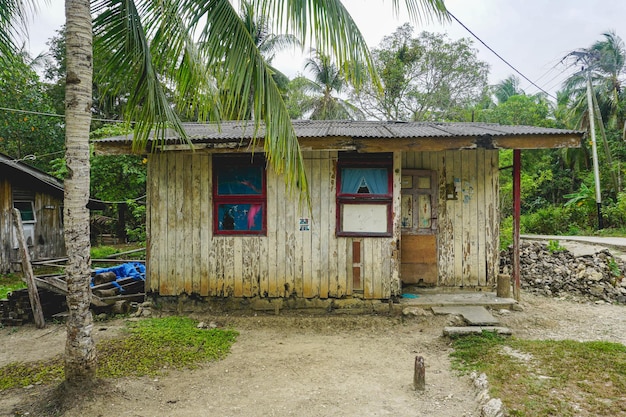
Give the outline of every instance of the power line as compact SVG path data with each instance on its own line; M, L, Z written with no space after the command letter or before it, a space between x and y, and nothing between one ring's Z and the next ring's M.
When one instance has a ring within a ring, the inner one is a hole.
M474 33L465 25L451 13L448 10L448 15L454 19L458 23L466 30L476 39L481 43L502 61L512 69L518 74L532 85L550 97L556 100L556 97L551 94L539 86L534 82L527 77L518 70L511 64L501 56Z
M66 116L62 114L51 113L45 112L32 111L19 109L0 107L0 110L17 113L21 113L34 115L49 116L54 117L65 118ZM115 123L126 123L121 120L109 119L93 118L90 120L97 121ZM135 122L130 122L133 123Z

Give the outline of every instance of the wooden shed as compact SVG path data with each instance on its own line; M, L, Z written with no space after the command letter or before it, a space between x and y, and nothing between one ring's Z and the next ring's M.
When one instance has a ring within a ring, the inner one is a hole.
M193 152L174 135L161 142L152 142L153 152L148 155L147 290L161 296L194 295L204 297L330 299L357 297L362 299L385 300L400 295L404 285L478 289L493 286L498 272L499 256L499 149L580 147L582 132L535 127L469 123L415 123L359 121L293 121L302 151L310 189L311 211L286 189L284 178L266 169L262 148L263 130L255 150L250 145L254 129L239 122L185 126L194 146ZM98 141L95 148L102 153L130 153L130 137L116 137Z
M0 154L0 234L1 238L0 255L0 273L5 273L19 267L18 245L12 220L12 208L20 209L22 219L24 236L29 249L30 256L33 261L44 259L65 257L65 247L63 233L63 182L52 176L3 154ZM96 204L92 201L90 205Z

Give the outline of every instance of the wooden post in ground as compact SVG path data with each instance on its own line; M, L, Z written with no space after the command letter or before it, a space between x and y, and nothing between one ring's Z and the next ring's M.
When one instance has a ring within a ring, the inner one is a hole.
M45 327L45 321L35 280L27 245L23 233L23 228L20 211L14 208L12 211L13 217L13 222L19 246L22 268L27 285L32 310L36 326L41 329Z
M416 356L415 360L414 375L414 386L415 390L424 391L425 389L425 367L424 358L420 356Z

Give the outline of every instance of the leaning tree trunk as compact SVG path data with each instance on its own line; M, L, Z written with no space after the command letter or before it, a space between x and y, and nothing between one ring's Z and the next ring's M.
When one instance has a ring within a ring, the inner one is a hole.
M89 135L91 117L92 77L92 24L89 0L65 0L66 22L66 53L67 67L66 90L66 162L68 174L65 181L64 222L64 233L68 259L66 272L68 289L67 302L69 310L65 356L65 378L67 383L76 384L94 379L97 365L96 349L92 336L93 321L90 309L90 254L89 213L87 207L90 182Z

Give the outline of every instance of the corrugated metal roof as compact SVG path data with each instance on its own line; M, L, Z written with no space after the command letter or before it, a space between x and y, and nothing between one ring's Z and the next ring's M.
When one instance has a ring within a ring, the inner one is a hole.
M48 174L35 168L25 164L19 161L14 160L8 156L0 153L0 163L12 169L25 174L62 192L63 190L63 182L55 177Z
M507 137L537 135L569 136L574 135L581 136L585 133L580 131L528 126L518 126L483 123L459 123L368 121L351 121L298 120L292 122L298 138L348 137L359 138L385 139L398 138L442 138L491 136L496 137ZM254 137L263 138L265 133L263 125L256 133L252 122L230 121L219 124L184 124L185 129L192 142L230 142L234 140L249 139ZM132 135L112 137L98 140L99 143L116 142L116 143L132 141ZM181 138L173 131L168 131L165 138L166 143L178 142Z

